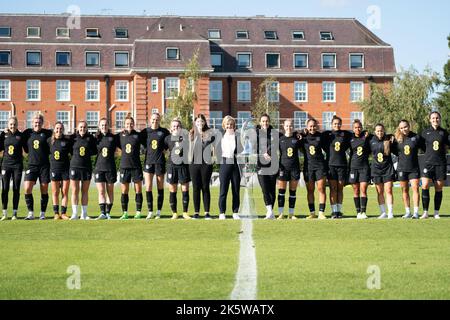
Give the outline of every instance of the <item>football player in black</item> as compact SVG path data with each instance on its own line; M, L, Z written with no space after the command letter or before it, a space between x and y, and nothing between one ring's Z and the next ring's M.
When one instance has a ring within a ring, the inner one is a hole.
M348 164L346 156L346 152L350 148L351 132L341 130L342 124L342 119L335 115L332 120L332 131L326 131L323 133L326 144L326 150L328 166L329 170L328 175L330 190L330 202L332 210L332 218L342 218L343 189L348 179Z
M75 220L78 219L78 212L79 194L81 190L81 220L90 220L87 212L90 182L92 175L92 166L91 157L97 154L96 140L94 136L88 132L88 126L87 122L82 120L78 124L76 133L71 136L73 144L72 147L72 157L70 163L70 175L71 193L72 213L71 220Z
M183 219L191 219L188 213L189 199L189 185L190 179L187 153L189 144L187 131L182 132L182 125L179 119L176 118L171 121L171 125L170 129L171 135L167 136L166 137L164 142L169 152L167 172L167 181L169 185L169 189L170 195L169 200L171 209L173 214L172 219L178 219L177 202L177 192L178 184L181 184L183 209Z
M349 183L352 184L354 196L354 201L357 214L357 219L367 219L366 211L368 202L367 193L368 186L371 180L371 175L369 161L369 157L371 152L370 147L370 141L373 137L367 131L363 131L362 122L358 119L353 122L353 135L350 141L350 166Z
M294 132L294 122L291 118L284 121L284 134L280 138L279 146L280 154L280 167L278 177L278 208L279 214L278 219L283 219L285 200L285 196L288 183L289 183L289 218L293 219L297 219L295 216L296 192L301 172L300 168L299 153L301 146L301 141L298 136Z
M397 171L402 191L403 200L405 207L405 214L403 218L410 218L419 219L419 211L420 191L419 193L420 172L418 156L419 148L423 148L422 143L422 138L418 135L410 130L410 123L406 120L401 120L395 133L395 140L394 144L395 148L395 153L398 157ZM410 197L409 193L410 185L413 192L413 202L414 210L413 215L411 215L410 204Z
M444 184L447 178L447 160L446 160L448 148L450 144L448 131L441 127L441 115L437 112L432 112L429 117L431 127L423 131L421 135L424 141L425 147L425 159L424 168L422 172L422 194L423 214L420 218L424 219L428 218L428 213L430 198L430 194L429 190L431 182L434 182L435 189L434 208L434 218L439 219L439 212L442 202Z
M118 136L111 133L110 127L107 118L103 118L99 120L98 130L96 135L97 149L97 156L94 171L95 182L97 187L100 210L99 220L106 219L111 219L110 214L114 200L114 185L117 180L117 171L115 161L115 154L118 142Z
M148 212L147 219L151 219L153 215L153 179L156 174L157 189L158 191L157 202L157 210L155 218L159 219L164 199L164 175L166 171L166 161L164 152L166 147L164 143L165 138L170 135L170 132L165 128L160 127L160 123L161 117L159 113L154 113L151 117L151 127L145 129L140 132L140 137L141 141L144 141L144 146L146 149L146 154L144 166L144 174Z
M304 178L306 183L308 204L310 213L307 219L316 219L315 199L314 201L315 184L317 183L317 187L319 195L319 214L318 218L322 220L327 219L325 215L326 201L326 178L328 169L324 153L326 149L326 144L323 135L318 130L318 122L314 119L308 119L302 139L302 146L304 154Z
M394 219L393 210L393 183L395 180L395 173L391 156L393 147L394 136L386 135L384 125L378 123L375 127L375 134L370 141L370 146L373 158L371 168L372 179L376 186L376 187L381 215L380 214L379 219ZM385 203L387 202L388 212L386 215ZM385 191L386 193L386 199L385 196Z
M125 119L124 126L125 128L122 133L119 133L119 140L118 147L122 150L120 166L121 198L122 211L123 213L120 220L124 220L128 219L129 188L130 182L134 183L136 207L136 212L135 219L141 219L141 213L143 200L142 189L142 182L143 178L142 167L140 157L140 151L141 145L145 143L145 142L141 140L138 132L134 130L135 121L129 114Z
M1 219L2 221L7 219L8 196L11 179L13 183L13 211L12 220L16 220L20 196L20 189L23 167L23 149L25 141L24 140L21 132L17 129L18 125L18 121L16 117L11 117L8 121L8 125L5 131L0 134L0 151L3 151L3 159L1 167L2 185L2 196L3 214Z
M41 201L40 220L44 220L49 199L48 190L48 185L50 181L50 161L49 163L50 147L47 140L52 136L52 131L43 128L44 118L41 113L36 113L32 119L32 128L27 129L23 132L23 136L25 144L24 149L28 154L29 163L29 167L25 174L24 180L25 200L28 210L28 214L25 220L34 220L34 200L32 192L33 188L39 178L40 183Z
M72 138L64 136L64 125L60 122L56 122L54 128L52 137L47 140L50 146L50 169L51 183L54 217L55 220L70 220L67 215L68 197L70 182L69 174L70 160L69 156L72 152ZM60 191L62 195L61 202L61 216L60 213L60 204L59 197Z

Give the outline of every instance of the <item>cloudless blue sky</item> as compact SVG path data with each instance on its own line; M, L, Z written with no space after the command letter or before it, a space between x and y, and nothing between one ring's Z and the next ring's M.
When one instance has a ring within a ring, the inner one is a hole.
M421 71L428 65L434 70L442 73L443 66L449 57L449 51L446 38L450 33L450 0L430 0L426 1L404 0L274 0L270 1L244 0L220 0L212 1L176 0L167 1L141 0L134 1L76 0L60 0L56 1L44 0L37 1L7 0L0 0L0 13L64 13L71 4L79 6L82 14L135 15L164 15L168 14L186 16L250 16L259 15L289 17L345 17L356 18L366 26L370 20L370 15L367 11L370 6L374 5L379 7L381 28L373 30L380 38L394 46L397 69L413 65Z

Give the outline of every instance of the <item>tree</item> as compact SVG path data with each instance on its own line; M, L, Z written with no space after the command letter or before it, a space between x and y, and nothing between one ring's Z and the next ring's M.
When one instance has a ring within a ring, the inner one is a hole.
M438 74L427 68L422 75L415 68L411 67L407 70L403 70L394 78L394 82L386 88L373 83L370 85L370 94L369 98L361 102L360 106L365 116L365 125L370 131L378 123L384 124L388 132L394 132L397 127L400 120L404 119L409 121L413 130L419 132L429 125L427 118L429 113L432 109L432 101L431 96L434 91L438 77Z
M170 96L167 111L163 117L162 123L164 126L169 127L171 120L176 117L180 119L184 129L191 129L192 124L194 105L197 100L197 95L195 90L197 83L201 76L200 70L200 66L198 61L199 57L199 49L196 49L191 58L186 65L185 70L180 76L180 80L184 80L185 85L180 87L179 93L174 93Z
M277 80L272 77L268 77L261 83L255 91L256 101L251 107L251 114L253 119L259 119L263 114L267 113L273 117L279 109L279 102L271 102L268 98L270 91L274 89L270 86Z
M439 84L443 86L443 91L438 93L438 97L435 100L436 106L437 104L438 109L442 116L442 127L449 129L450 127L450 58L444 67L444 78L439 80ZM450 47L450 34L447 38L449 49Z

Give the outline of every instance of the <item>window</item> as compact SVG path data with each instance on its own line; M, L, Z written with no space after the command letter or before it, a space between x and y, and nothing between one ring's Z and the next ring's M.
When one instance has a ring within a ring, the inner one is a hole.
M269 103L270 102L279 102L279 82L277 81L273 81L275 82L268 82L267 84L266 91L266 95Z
M177 97L179 93L179 78L166 78L165 85L165 95L166 99L173 99Z
M128 67L129 65L129 53L127 52L115 52L115 67Z
M0 27L0 37L11 37L11 28L9 27Z
M166 51L166 56L167 60L179 60L179 49L177 48L167 48Z
M128 29L124 28L115 28L115 38L120 38L118 39L124 38L128 38Z
M86 80L85 84L86 88L86 93L85 100L88 101L100 101L100 81L98 80Z
M323 112L322 119L322 124L323 130L331 130L332 128L332 119L336 113L334 112Z
M10 116L10 112L6 111L0 111L0 130L4 131L3 130L8 126L8 120Z
M56 52L56 66L70 66L71 64L71 53L69 52Z
M56 37L59 38L69 38L70 36L70 29L65 27L60 27L56 28Z
M251 68L252 66L252 57L251 53L237 53L237 57L238 67L241 68Z
M11 52L9 51L0 51L0 66L11 66Z
M222 122L223 118L222 111L210 111L209 114L209 126L212 128L216 129L221 129L222 127Z
M297 130L306 128L306 122L308 119L308 113L304 111L295 111L294 114L294 129L296 129Z
M322 85L322 98L323 102L335 102L335 82L323 82Z
M152 108L151 113L154 114L159 113L159 109L157 107L153 107L155 108Z
M222 81L210 81L210 101L222 101Z
M208 39L221 39L221 31L218 29L210 29L212 30L208 30Z
M41 66L41 52L37 51L30 51L26 53L26 56L27 66Z
M264 31L265 39L270 40L276 40L278 39L277 32L275 31Z
M266 53L266 68L280 68L280 54L278 53Z
M71 132L72 130L70 118L70 111L57 111L56 114L56 121L57 121L61 122L64 126L65 130L65 132Z
M86 120L88 127L88 131L91 133L93 133L97 131L99 119L99 112L97 111L87 111L86 114Z
M308 85L306 81L298 81L294 82L294 98L296 102L307 102L308 100Z
M364 113L362 112L352 112L350 113L351 125L352 125L355 120L361 120L359 121L364 122Z
M308 54L304 53L298 53L294 54L294 68L308 68Z
M86 28L86 38L100 38L100 36L98 28Z
M152 77L151 80L151 92L155 93L159 91L158 86L158 78L156 77Z
M86 67L99 67L100 65L100 53L98 52L86 52Z
M115 80L116 101L128 101L129 83L128 81L124 80L117 80L116 82Z
M336 68L336 54L322 54L322 68L325 69L329 69Z
M240 31L236 31L236 39L241 40L245 39L249 39L249 34L247 30L238 30Z
M40 101L40 80L28 80L26 81L27 95L27 100L30 101Z
M350 54L350 68L353 69L360 69L364 68L364 55L362 54Z
M237 84L237 91L238 89L237 98L238 102L250 102L251 100L251 82L249 81L238 81Z
M305 40L305 36L303 31L293 31L292 34L292 39L295 40Z
M211 66L217 68L223 67L222 66L222 54L220 53L212 53L211 56Z
M320 40L325 41L329 41L334 40L334 38L332 32L324 31L322 32L320 32Z
M359 102L363 100L364 96L363 92L364 84L363 82L350 82L350 101L353 102Z
M123 129L124 129L124 125L125 119L128 113L127 111L116 111L115 114L115 130L117 131Z
M237 128L241 128L245 121L250 120L252 119L250 111L238 111L237 114Z
M56 80L56 100L59 101L70 101L70 80Z
M26 128L32 128L32 121L34 117L37 113L40 113L37 111L27 111L26 114Z
M11 86L10 80L0 80L0 101L10 101L11 96L10 95L11 89L10 85Z
M39 38L41 36L40 27L27 27L27 37L34 37Z

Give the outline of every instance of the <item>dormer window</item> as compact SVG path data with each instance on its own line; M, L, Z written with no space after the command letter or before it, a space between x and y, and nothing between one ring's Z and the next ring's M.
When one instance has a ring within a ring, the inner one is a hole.
M332 32L327 31L324 31L320 32L320 40L323 41L330 41L334 40L334 36L333 36Z
M177 48L167 48L166 51L166 56L167 60L179 60L179 49Z
M242 30L240 31L236 31L236 39L242 40L243 39L249 39L249 34L247 30Z
M293 31L292 34L292 39L295 40L305 40L305 36L303 31Z
M99 29L97 28L86 28L86 38L100 38Z
M39 38L41 36L40 27L27 27L27 37L32 38Z
M221 39L221 31L218 29L212 29L208 30L208 39Z
M275 31L264 31L265 39L270 40L276 40L278 39L277 32Z
M115 28L115 38L120 38L120 39L124 38L128 38L128 29L124 28Z

